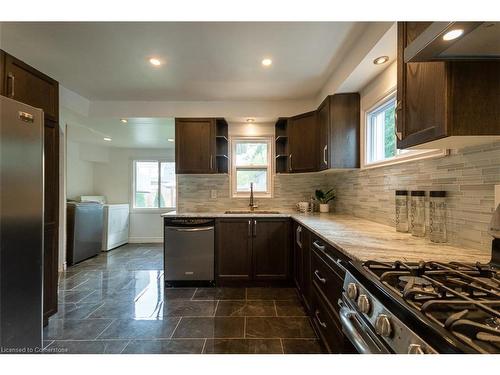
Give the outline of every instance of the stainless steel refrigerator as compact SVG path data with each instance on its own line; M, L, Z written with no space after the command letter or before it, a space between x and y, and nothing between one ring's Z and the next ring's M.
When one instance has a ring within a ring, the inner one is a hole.
M35 353L42 347L43 240L43 111L0 95L0 353Z

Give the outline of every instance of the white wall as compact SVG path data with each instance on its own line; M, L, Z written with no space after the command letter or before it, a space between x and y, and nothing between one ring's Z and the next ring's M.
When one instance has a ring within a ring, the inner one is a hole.
M96 195L105 195L109 203L128 203L132 206L132 164L133 160L144 159L163 159L169 161L174 161L174 149L141 149L117 148L109 147L109 161L102 163L95 163L94 170L94 190ZM167 210L158 210L147 212L136 210L131 208L129 242L163 242L163 232L162 221L160 214Z
M70 199L75 199L82 195L94 195L94 162L88 161L81 158L80 153L81 149L86 146L77 142L67 141L67 156L66 163L67 177L66 196Z

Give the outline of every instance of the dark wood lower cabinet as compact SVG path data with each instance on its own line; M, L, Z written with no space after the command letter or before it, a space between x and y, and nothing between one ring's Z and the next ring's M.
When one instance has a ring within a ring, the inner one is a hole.
M311 303L311 232L298 223L294 222L294 233L293 256L294 256L293 263L293 268L294 282L302 298L306 308L309 312Z
M228 281L250 281L252 277L252 219L221 219L216 221L216 257L217 261L215 269L216 269L217 281L219 284Z
M253 219L253 280L286 280L289 276L289 220L277 219Z
M216 225L216 280L218 285L241 284L251 285L257 283L287 282L289 278L289 219L283 218L269 219L241 218L235 219L230 218L217 220Z

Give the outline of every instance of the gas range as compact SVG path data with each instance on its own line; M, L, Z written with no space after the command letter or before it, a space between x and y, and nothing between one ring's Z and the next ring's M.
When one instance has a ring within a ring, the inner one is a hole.
M360 352L381 353L500 353L500 272L490 265L478 264L427 262L416 263L367 261L363 263L345 263L346 275L344 281L344 289L341 304L341 320L345 334Z

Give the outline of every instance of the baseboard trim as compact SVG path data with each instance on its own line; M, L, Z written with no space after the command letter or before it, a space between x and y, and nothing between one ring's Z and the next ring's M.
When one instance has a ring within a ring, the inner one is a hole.
M129 237L129 243L162 243L163 241L163 237Z

